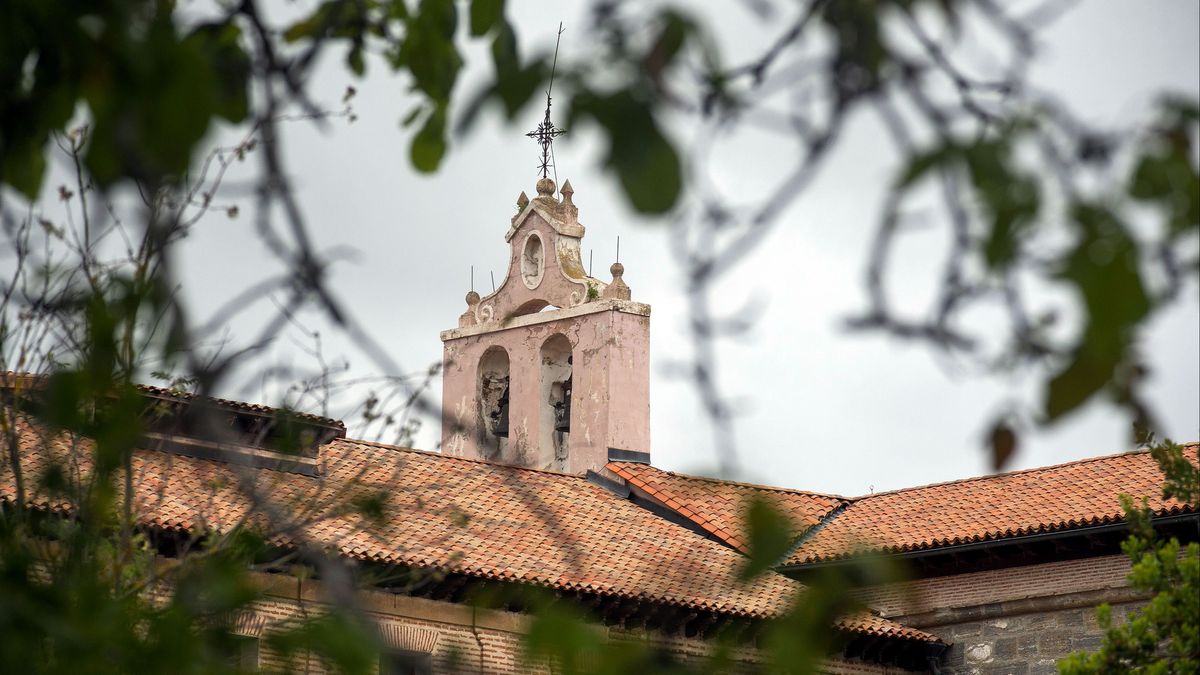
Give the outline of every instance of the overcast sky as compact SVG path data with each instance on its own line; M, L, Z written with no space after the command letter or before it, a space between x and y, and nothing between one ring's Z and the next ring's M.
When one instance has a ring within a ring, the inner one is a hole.
M1003 402L1016 397L1033 409L1039 400L1027 377L983 378L951 365L919 346L844 332L840 321L863 305L862 272L891 158L879 153L880 132L867 120L852 126L816 183L789 209L769 240L724 283L720 297L734 307L748 299L764 302L765 312L746 340L721 346L720 381L743 413L737 423L741 479L849 495L967 477L989 471L981 441L984 428ZM441 358L440 330L455 326L474 264L477 291L490 292L489 270L500 284L508 255L504 237L518 192L534 193L536 148L522 134L541 117L537 105L527 110L520 128L505 127L493 114L455 146L438 174L418 175L408 165L407 136L397 125L412 104L403 82L375 67L364 82L351 82L340 64L331 64L315 84L318 96L335 104L348 83L357 86L357 122L323 133L301 123L287 127L287 156L319 247L356 252L333 270L333 286L364 328L407 370L418 371ZM555 144L559 178L571 178L598 277L606 278L617 235L633 299L652 304L652 463L667 469L712 475L717 458L689 383L671 376L668 365L687 355L682 282L665 223L639 217L628 209L601 167L596 136L579 129ZM1131 121L1145 113L1148 93L1167 87L1196 92L1200 74L1200 3L1179 2L1082 2L1046 33L1036 78L1099 123ZM1168 431L1177 440L1200 438L1200 295L1193 284L1175 308L1156 317L1142 346L1154 371L1148 393ZM199 319L237 291L277 268L253 230L252 218L211 217L184 243L182 283ZM1100 401L1052 429L1024 441L1014 469L1128 450L1127 418ZM552 39L559 20L566 22L565 58L573 54L572 29L586 22L564 3L516 2L514 10L526 49ZM727 162L718 178L732 188L787 165L786 150L759 143ZM374 373L374 365L326 328L326 355L347 354L355 373ZM244 333L273 306L263 302L229 322L231 334ZM917 268L941 244L918 239L903 250ZM489 67L480 50L472 50L464 91ZM311 364L287 336L271 357ZM437 421L429 420L415 445L432 450L438 439ZM254 399L262 394L244 387L228 394ZM721 19L736 37L740 18Z

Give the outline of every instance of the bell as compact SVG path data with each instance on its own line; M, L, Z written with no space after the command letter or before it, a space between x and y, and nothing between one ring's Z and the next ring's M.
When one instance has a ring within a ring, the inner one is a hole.
M509 409L506 401L499 410L494 423L494 435L498 437L507 438L509 435Z
M498 437L507 438L509 435L509 391L508 384L506 381L498 405L498 409L492 413L492 418L493 434Z
M561 402L555 404L555 421L554 430L558 432L570 432L571 404L571 380L570 378L563 383L563 397Z

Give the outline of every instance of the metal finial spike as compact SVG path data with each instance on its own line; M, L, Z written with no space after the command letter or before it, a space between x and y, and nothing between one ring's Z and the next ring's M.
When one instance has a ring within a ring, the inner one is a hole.
M496 288L494 278L494 272L490 270L489 273L493 290L493 294L494 293L496 292Z
M551 119L551 108L552 100L551 95L556 68L557 56L563 28L560 22L558 35L549 86L547 90L547 102L543 119L534 130L524 135L528 137L534 139L541 148L541 159L539 167L543 178L548 178L553 161L552 144L554 138L565 133L565 130L555 127Z

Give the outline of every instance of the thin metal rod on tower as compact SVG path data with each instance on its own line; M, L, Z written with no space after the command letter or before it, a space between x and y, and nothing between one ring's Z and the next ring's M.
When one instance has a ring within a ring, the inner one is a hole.
M615 262L619 263L620 253L620 239L619 234L616 239L616 258Z
M496 292L496 288L494 278L494 272L490 270L489 271L489 275L490 275L493 292L494 293Z
M561 21L560 23L551 74L547 91L547 102L543 120L538 125L536 129L526 134L526 136L535 140L541 148L541 155L539 167L543 178L548 178L552 167L554 168L556 186L557 182L556 166L555 168L552 143L554 138L562 134L565 130L555 127L551 119L552 90L556 69L557 57L562 35L564 31Z
M589 249L589 258L588 277L592 276L592 265L594 253L594 249Z
M473 265L470 268L470 289L473 293L474 289L474 270Z
M552 90L554 78L556 73L556 66L558 53L561 40L561 36L564 30L561 20L560 24L556 37L556 48L552 63L552 68L550 80L547 92L547 111L549 111L550 105L550 94ZM554 149L552 143L550 145L550 154L551 166L553 170L555 185L559 186L557 175L556 159L554 155Z

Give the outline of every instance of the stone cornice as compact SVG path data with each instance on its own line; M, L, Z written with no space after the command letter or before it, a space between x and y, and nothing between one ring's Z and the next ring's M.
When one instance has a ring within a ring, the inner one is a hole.
M643 316L650 316L650 305L638 302L619 299L600 299L572 307L540 312L514 317L507 320L500 320L442 331L440 337L443 342L466 337L503 330L539 324L606 311L612 311Z

